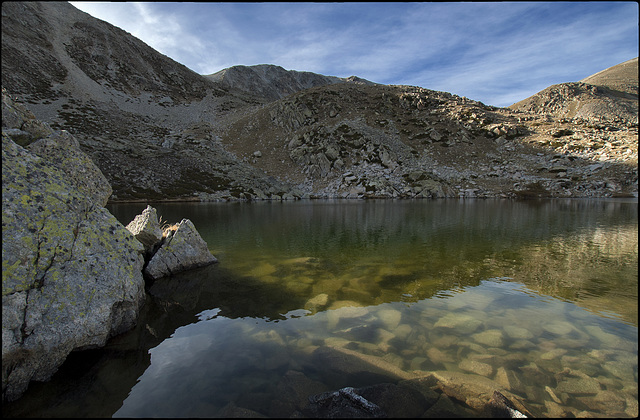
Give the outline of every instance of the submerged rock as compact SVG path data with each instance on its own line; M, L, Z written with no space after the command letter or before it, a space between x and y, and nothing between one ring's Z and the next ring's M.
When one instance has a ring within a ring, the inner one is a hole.
M53 375L71 351L103 346L110 337L128 330L135 325L140 307L144 301L144 281L142 277L142 246L103 206L112 190L102 174L81 150L71 133L55 132L36 122L23 108L17 107L3 91L2 185L3 206L2 251L3 268L2 277L2 400L15 400L26 390L31 380L46 381ZM19 132L24 148L12 140L16 128L41 127L30 132L28 142Z

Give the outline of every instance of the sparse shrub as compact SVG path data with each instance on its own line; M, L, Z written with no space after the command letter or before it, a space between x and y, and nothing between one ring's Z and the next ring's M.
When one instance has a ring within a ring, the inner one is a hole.
M178 228L179 223L173 224L166 222L163 224L162 216L160 216L159 220L159 224L163 233L163 238L166 238L173 235Z
M171 224L165 224L162 228L163 234L163 238L166 238L172 236L178 228L179 224L175 224L169 225Z

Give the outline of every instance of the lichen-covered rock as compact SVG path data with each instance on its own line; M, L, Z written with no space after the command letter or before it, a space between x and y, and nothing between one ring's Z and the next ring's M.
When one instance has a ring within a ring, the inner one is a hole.
M161 246L153 256L146 267L144 271L146 275L153 279L164 277L182 271L207 265L217 262L217 260L210 252L206 243L202 238L191 221L188 219L183 219L178 225L174 233L167 236Z
M2 92L2 127L3 131L10 135L15 142L22 146L26 146L38 139L46 137L54 132L46 123L36 120L34 115L23 105L14 101L7 93L3 87Z
M31 380L43 381L50 378L71 351L103 346L110 337L130 329L135 324L144 296L144 281L142 277L143 247L102 205L111 192L107 184L100 182L100 172L80 150L72 136L66 133L53 133L42 139L34 136L27 149L15 143L3 127L2 150L2 189L3 203L2 226L2 400L14 400L24 392ZM9 101L5 101L3 91L3 116L12 112ZM12 114L18 122L21 114L19 110Z
M151 253L156 245L162 240L163 234L159 224L157 213L155 208L148 206L141 214L136 216L126 227L135 237L139 241L143 244L147 253Z

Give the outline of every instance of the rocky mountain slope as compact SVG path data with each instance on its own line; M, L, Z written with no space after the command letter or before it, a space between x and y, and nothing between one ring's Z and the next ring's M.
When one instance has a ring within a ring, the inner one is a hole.
M365 85L371 85L375 83L353 76L346 78L340 78L333 76L326 76L310 72L288 71L279 66L265 64L252 66L234 66L205 77L217 82L230 89L236 89L249 94L255 94L270 101L277 100L296 92L313 87L321 86L338 83L353 83Z
M84 151L90 155L112 184L115 199L133 199L188 198L192 191L209 190L232 179L242 185L270 187L274 182L226 153L210 134L209 127L234 109L260 104L260 98L234 93L161 54L127 33L62 2L10 2L2 4L2 86L26 104L35 115L55 128L65 128L77 137Z
M542 114L550 114L559 118L579 118L597 121L611 121L628 126L638 125L638 58L634 58L585 78L578 82L564 83L551 86L532 96L510 106L511 109Z
M237 66L204 77L163 56L129 34L73 8L69 3L3 3L2 83L9 93L26 102L37 117L72 132L113 186L112 200L150 200L291 199L301 197L468 197L613 196L637 195L637 95L615 90L613 85L565 84L540 99L508 108L497 108L451 94L416 87L379 85L353 77L346 79L285 70L276 66ZM576 108L574 97L591 98Z
M580 82L603 87L637 96L638 96L638 57L606 69L580 80Z
M637 188L637 128L576 121L556 120L551 117L486 106L479 102L442 92L408 86L365 86L331 85L306 90L270 104L242 117L218 134L233 153L273 176L297 185L308 194L321 196L356 197L472 197L591 196L630 192Z

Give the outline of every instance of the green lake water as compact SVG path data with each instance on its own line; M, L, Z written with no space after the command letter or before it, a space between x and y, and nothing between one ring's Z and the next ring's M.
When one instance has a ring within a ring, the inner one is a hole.
M178 203L154 205L164 221L176 223L185 218L192 220L219 263L158 281L151 286L137 328L111 340L104 349L73 353L49 383L33 383L22 399L3 406L3 416L100 417L220 417L230 405L273 417L290 416L291 377L301 375L314 393L348 386L359 387L389 381L377 371L341 371L322 357L323 348L340 349L380 363L388 370L418 374L431 371L459 372L487 377L517 395L537 416L577 415L634 417L638 409L638 207L635 199L514 201L506 200L352 200L242 203ZM142 204L108 205L111 212L125 225L145 208Z

